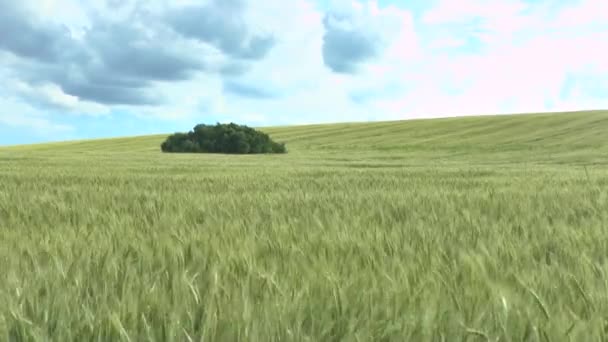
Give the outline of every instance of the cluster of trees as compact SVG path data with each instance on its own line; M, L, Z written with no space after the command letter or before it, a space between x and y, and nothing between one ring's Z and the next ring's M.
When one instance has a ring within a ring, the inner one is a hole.
M264 133L243 125L238 125L234 123L226 124L210 125L200 124L195 126L193 130L187 133L176 133L168 137L161 145L161 151L166 152L203 153L253 154L256 153L286 153L286 148L284 143L279 143L272 141L268 135Z

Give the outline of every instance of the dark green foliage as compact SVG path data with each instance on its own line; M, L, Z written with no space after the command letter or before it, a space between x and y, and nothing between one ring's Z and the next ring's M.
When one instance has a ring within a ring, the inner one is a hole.
M200 124L195 126L192 131L185 133L176 133L170 136L161 145L161 151L166 152L205 153L253 154L264 153L286 153L286 148L284 143L279 143L272 141L268 135L264 133L243 125L238 125L234 123L226 124L210 125Z

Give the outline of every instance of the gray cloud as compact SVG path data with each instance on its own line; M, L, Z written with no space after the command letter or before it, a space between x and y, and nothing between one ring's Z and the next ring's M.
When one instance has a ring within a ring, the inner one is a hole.
M191 78L193 72L203 69L204 65L201 58L194 58L186 52L176 51L169 42L176 37L159 34L159 37L147 37L142 30L123 24L98 23L95 27L86 34L88 45L94 49L106 68L118 75L126 75L136 78L163 81L185 80Z
M0 16L0 48L33 61L29 63L21 61L17 77L33 83L51 82L60 86L65 93L82 99L104 104L148 105L160 103L161 97L148 89L153 81L172 81L189 79L195 71L203 70L203 63L185 52L176 51L171 45L171 38L156 32L159 37L148 37L143 30L126 24L117 23L109 24L98 19L86 32L82 40L74 40L67 29L44 22L16 4L7 0L0 0L2 10Z
M251 85L240 82L232 81L225 81L223 87L226 92L239 96L244 97L258 99L269 99L278 97L280 95L278 93L264 88Z
M82 99L109 105L149 105L160 104L161 97L149 88L153 81L172 81L189 79L195 71L203 70L203 63L188 56L173 52L163 46L163 40L155 41L145 38L141 32L125 26L98 24L86 33L84 43L73 41L69 49L61 58L61 62L26 66L21 75L35 82L49 81L58 84L66 94L77 96Z
M36 22L32 16L21 6L20 2L8 0L0 0L0 48L13 53L18 56L44 62L55 62L59 61L63 50L69 43L69 31L62 27L50 25L40 22Z
M349 17L339 15L332 13L327 13L324 18L323 22L325 29L322 52L325 65L335 72L352 74L356 72L358 65L372 59L378 55L379 44L377 39L372 32L368 32L354 26Z
M215 0L207 7L188 7L171 11L169 15L158 15L143 6L134 6L128 20L109 21L95 13L91 13L91 24L80 39L74 38L68 28L54 23L38 16L19 2L10 0L0 0L0 52L5 51L18 57L12 65L6 65L13 77L32 84L55 83L66 93L88 101L110 105L155 105L163 103L163 97L153 87L156 82L171 82L192 79L198 72L217 73L223 77L233 77L246 73L252 61L262 58L275 44L272 36L252 35L243 20L245 6L242 0ZM236 85L231 91L246 96L264 96ZM202 48L206 44L214 46L224 53L227 60L218 59L217 53ZM117 0L105 0L108 5L124 7L125 1ZM44 101L27 100L35 104L44 104ZM193 38L204 44L192 43Z
M243 13L245 9L245 2L241 0L213 0L210 4L203 6L191 5L169 12L168 21L176 31L187 37L211 44L226 54L233 57L238 58L254 60L263 58L275 44L275 38L271 35L252 35L243 18Z
M239 62L234 61L227 64L221 67L219 71L221 75L226 77L239 76L244 74L249 71L250 67L250 65L239 61Z
M158 94L154 93L152 90L141 87L132 88L116 86L115 84L108 85L96 84L89 79L84 81L80 81L67 79L61 81L61 88L65 93L76 96L80 98L99 103L111 105L157 105L163 103Z

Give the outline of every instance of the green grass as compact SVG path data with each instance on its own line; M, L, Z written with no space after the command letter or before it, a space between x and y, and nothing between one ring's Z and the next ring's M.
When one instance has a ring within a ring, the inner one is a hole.
M162 154L159 147L165 136L96 140L0 148L0 341L548 341L608 341L608 112L589 112L267 128L273 139L287 142L288 155L246 156Z

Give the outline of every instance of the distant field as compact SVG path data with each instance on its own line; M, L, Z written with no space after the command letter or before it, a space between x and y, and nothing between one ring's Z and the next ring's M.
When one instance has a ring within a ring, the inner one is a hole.
M287 155L245 156L162 154L159 147L166 135L0 148L0 341L608 341L608 111L485 117L265 128L274 140L288 143Z

